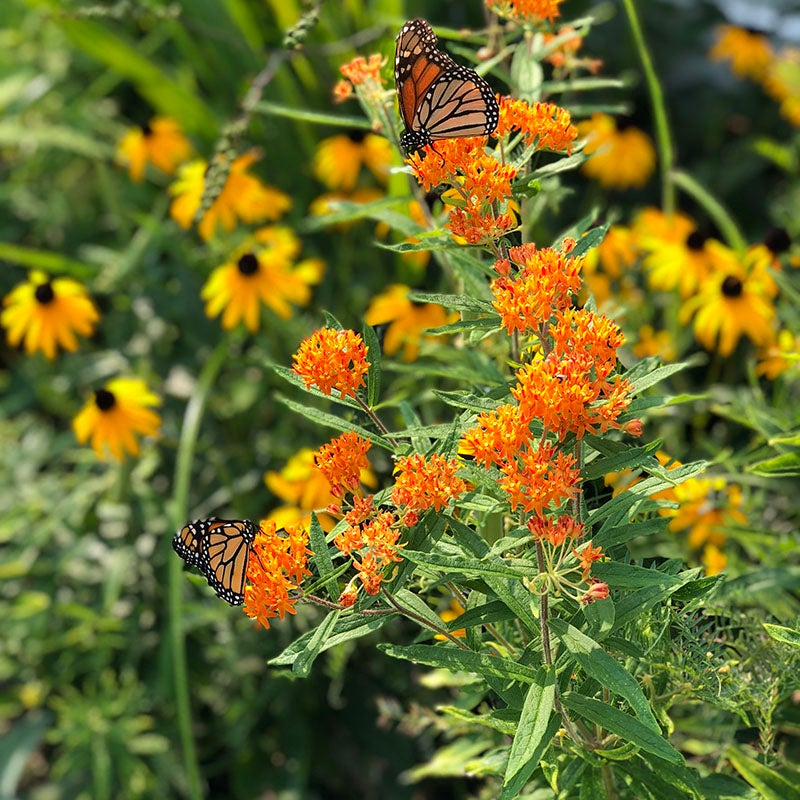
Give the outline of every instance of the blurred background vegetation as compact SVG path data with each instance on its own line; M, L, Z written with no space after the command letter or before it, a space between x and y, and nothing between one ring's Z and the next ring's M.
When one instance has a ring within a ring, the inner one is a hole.
M226 124L237 117L249 86L306 8L293 0L134 0L96 4L39 0L4 0L0 8L0 291L4 296L36 266L86 282L103 318L95 336L54 361L0 344L0 540L3 546L0 588L0 797L49 799L183 796L187 788L176 728L166 594L176 453L185 408L201 370L223 336L218 320L205 317L199 289L228 252L179 227L168 215L167 177L154 171L138 184L115 161L116 144L128 129L161 114L179 120L200 155L208 159ZM217 513L256 520L284 502L265 486L264 473L280 469L301 446L318 447L327 435L281 405L275 395L292 393L268 367L289 364L298 342L321 322L323 308L357 329L371 299L394 281L433 289L442 281L433 261L426 271L375 245L374 221L331 229L309 219L309 205L326 190L311 169L318 142L343 129L281 113L277 107L353 116L356 104L334 108L330 94L341 64L359 53L381 52L392 60L395 34L406 19L424 15L438 28L483 27L482 4L348 0L325 4L304 48L281 65L251 118L242 141L264 151L254 172L293 199L284 221L302 236L303 257L322 257L327 271L311 305L284 321L270 311L257 334L228 333L227 358L209 397L193 468L188 519ZM195 739L208 796L238 798L464 798L479 790L471 780L398 780L432 755L439 731L426 709L451 695L419 682L420 673L377 653L369 638L328 651L305 681L265 664L319 617L309 608L267 632L210 595L203 581L186 580L184 617ZM790 4L648 0L639 10L665 90L681 164L728 206L751 242L778 224L795 240L800 232L797 134L759 87L733 77L726 66L707 59L714 26L724 21L757 28L779 41L798 44L800 17ZM136 459L104 464L75 440L70 422L93 389L122 372L144 378L163 397L161 436ZM626 88L579 98L581 103L620 108L643 130L651 130L650 110L627 25L616 3L568 0L561 9L567 20L591 13L599 20L583 48L604 62L603 74L625 78ZM768 490L752 479L750 501L758 512L729 562L733 575L771 569L795 557L797 501L786 485ZM736 469L732 455L759 439L747 422L702 403L659 423L671 454L683 459L714 456ZM636 191L611 192L572 172L536 225L542 245L595 209L626 216L634 208L659 202L657 180ZM790 591L773 595L771 610L787 620L799 611ZM399 369L392 373L393 390L413 395L418 375ZM769 387L760 408L793 407L789 389L778 404ZM685 391L702 390L706 367L698 367ZM410 633L396 622L380 633L404 641ZM742 587L756 606L774 589L765 581L760 595ZM682 553L679 543L665 541L660 554ZM727 399L735 404L741 387L730 384ZM690 200L684 210L703 216ZM360 183L376 185L365 170Z

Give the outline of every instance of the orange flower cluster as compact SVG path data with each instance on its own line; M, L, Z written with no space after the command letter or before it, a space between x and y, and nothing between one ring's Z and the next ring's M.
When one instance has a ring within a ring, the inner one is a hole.
M616 325L607 318L585 309L569 309L558 313L549 330L556 344L546 358L525 365L516 372L517 383L510 392L518 402L522 419L530 421L535 418L541 420L546 430L555 433L561 441L569 431L579 438L587 431L593 433L621 427L616 420L629 404L630 383L619 376L610 381L610 374L616 362L616 350L623 341L622 333Z
M311 574L307 567L308 557L314 553L308 548L308 532L301 527L288 527L281 536L274 522L263 521L252 545L251 554L247 564L247 581L244 596L244 611L250 618L255 619L265 628L270 628L269 619L279 616L282 620L286 613L294 614L297 595L291 595L305 577Z
M557 507L566 500L572 499L579 490L580 471L573 455L558 451L554 444L540 440L537 447L530 440L513 458L498 465L503 476L498 483L507 494L512 512L519 507L526 512L534 511L539 514L552 507Z
M382 84L381 70L385 63L385 58L379 54L371 54L368 59L361 56L357 56L349 62L340 66L340 73L355 86L359 86L368 81L374 81Z
M294 361L293 371L303 379L307 389L314 386L328 396L334 388L340 392L340 397L355 396L356 391L364 385L364 377L370 367L366 357L368 349L359 334L351 330L340 330L329 328L323 328L316 331L302 342L297 352L293 357Z
M353 565L358 573L358 577L367 593L373 595L378 593L384 576L384 568L390 564L403 560L398 552L401 546L396 544L401 532L396 517L392 511L377 512L374 506L372 495L367 498L357 499L352 509L344 516L349 526L334 538L333 543L344 555L353 558ZM356 595L352 583L342 594L339 601L344 605L352 605L355 601Z
M519 130L523 135L527 146L531 146L535 143L538 149L571 152L571 147L578 134L578 129L571 121L570 112L552 103L537 102L532 105L523 100L498 95L499 107L499 122L492 136L499 139L509 134L513 130Z
M355 493L360 485L362 470L369 469L370 465L366 455L371 446L371 442L351 431L343 434L320 448L314 455L314 463L327 479L331 487L331 493L338 498L342 497L345 492Z
M434 454L426 458L423 454L414 454L398 458L394 469L395 481L391 496L396 506L405 506L408 511L418 513L433 507L437 512L444 508L452 499L456 499L467 490L467 483L456 475L461 466L457 459L446 459L442 454Z
M450 219L447 226L454 235L463 237L471 245L496 239L517 226L516 216L507 209L512 194L511 183L518 173L513 166L501 163L485 151L486 137L466 137L439 141L410 156L408 161L418 181L427 192L442 184L451 188L442 199L451 206ZM505 205L506 210L498 214L497 207Z
M361 56L356 57L339 68L345 80L340 80L334 87L333 92L334 102L341 102L353 96L354 92L359 95L367 107L373 112L373 129L378 130L381 125L377 115L376 109L383 104L384 80L381 75L381 70L387 61L381 54L371 54L368 59Z
M492 290L496 300L492 302L510 336L515 329L521 333L532 332L549 319L555 310L568 308L571 303L571 296L577 294L581 287L580 272L584 259L572 257L551 248L538 249L532 243L509 249L509 260L501 259L494 264L500 277L494 282ZM511 275L511 262L519 269Z
M489 10L501 16L516 19L530 21L553 20L560 15L558 5L564 0L486 0L486 5Z
M582 604L588 604L608 597L609 591L607 584L590 576L592 563L604 558L601 547L595 547L589 542L579 551L573 544L583 537L585 533L584 526L571 516L563 515L555 519L535 515L528 520L527 527L536 541L542 544L541 552L545 563L545 571L548 581L557 592L571 595ZM587 583L587 589L580 594L580 583ZM580 569L580 580L575 579L574 574Z

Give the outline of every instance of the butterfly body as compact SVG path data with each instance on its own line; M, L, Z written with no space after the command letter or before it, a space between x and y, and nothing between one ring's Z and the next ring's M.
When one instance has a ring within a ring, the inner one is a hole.
M414 19L404 25L396 38L395 75L400 112L405 129L401 136L400 143L405 152L413 152L437 140L464 137L489 135L496 128L499 117L499 109L494 93L488 83L473 70L458 64L448 55L437 49L437 38L430 25L424 19Z
M218 596L231 605L241 605L244 600L247 566L252 545L259 527L249 520L228 520L216 518L188 522L172 539L173 550L188 564L199 569Z

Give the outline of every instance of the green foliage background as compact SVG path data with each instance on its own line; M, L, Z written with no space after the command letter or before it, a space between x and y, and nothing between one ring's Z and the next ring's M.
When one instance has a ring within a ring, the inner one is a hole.
M199 289L221 256L169 220L164 178L133 184L113 160L115 144L127 128L160 113L180 120L201 154L208 156L253 79L305 9L293 0L194 0L97 4L5 0L0 9L0 293L5 294L34 266L87 281L103 317L97 336L53 363L0 345L0 541L4 545L0 571L0 798L181 797L187 789L177 734L166 594L176 453L185 407L204 365L222 340L220 325L203 314ZM426 708L454 694L419 684L420 671L374 650L378 636L328 651L305 681L265 663L321 618L312 608L266 632L209 595L203 580L187 578L185 612L188 665L198 758L209 797L241 798L462 798L480 790L468 779L405 784L397 777L433 756L438 730ZM293 196L288 222L303 235L303 257L322 256L328 269L312 307L283 322L273 315L257 336L234 335L225 340L225 363L210 394L195 458L188 516L196 519L224 508L232 517L257 518L278 503L262 483L263 472L278 468L302 445L317 447L327 434L281 406L275 395L292 393L268 367L288 364L298 342L320 322L323 308L357 329L370 298L397 279L436 289L441 276L413 274L394 254L373 246L371 222L337 233L307 220L307 204L323 190L310 170L316 143L338 129L274 111L281 108L353 115L356 106L332 109L330 94L340 64L360 52L393 53L394 36L404 20L418 15L452 29L483 24L480 3L345 2L325 4L305 50L281 66L247 128L245 140L263 149L260 177ZM752 242L774 223L800 234L797 178L760 154L772 142L796 141L784 153L797 155L796 136L758 89L734 80L704 57L719 10L711 3L640 3L667 95L683 164L732 210ZM751 394L731 382L725 412L712 401L697 403L693 414L660 421L671 453L683 459L712 456L737 474L743 451L752 463L771 454L767 433L796 428L796 391L767 388ZM727 590L732 609L755 606L786 622L797 615L796 500L786 483L770 489L752 479L753 528L741 534L732 567L741 581ZM142 376L164 396L162 437L138 459L119 466L99 464L90 449L77 447L69 423L91 389L121 372ZM593 30L587 46L606 61L605 74L630 77L630 89L591 100L622 105L642 128L649 129L649 110L623 20L614 3L566 2L564 9L572 18L589 11L609 20ZM659 199L654 181L640 192L607 195L575 173L539 223L543 244L597 207L633 207ZM721 717L689 709L683 723L688 736ZM380 641L407 642L413 631L397 622L381 631ZM392 373L394 391L414 394L417 374ZM731 741L746 727L730 713L718 724ZM800 724L795 705L781 709L792 734ZM790 561L778 591L767 576ZM748 122L744 134L733 133L731 111ZM704 370L697 370L684 390L702 389ZM678 545L664 541L659 554L675 555Z

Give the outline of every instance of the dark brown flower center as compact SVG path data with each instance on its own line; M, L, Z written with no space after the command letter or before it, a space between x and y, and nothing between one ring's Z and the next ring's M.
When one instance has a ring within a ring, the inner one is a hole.
M95 399L95 403L98 409L105 412L113 408L116 403L116 399L113 393L106 389L100 389L94 391Z
M348 136L352 142L358 144L364 141L364 140L368 132L362 129L353 129L348 132Z
M724 280L721 287L722 293L725 297L734 298L741 296L743 289L743 283L737 276L729 275Z
M145 137L149 137L153 134L153 130L148 122L144 122L140 127L142 133Z
M696 229L690 233L686 240L686 245L690 250L698 251L702 250L708 238L706 234L700 232L700 231Z
M255 274L258 270L259 266L258 258L252 253L246 253L240 257L237 263L238 268L241 274L248 276Z
M37 285L34 294L36 299L41 305L46 305L53 301L55 297L51 282L47 280L47 282Z
M766 247L775 255L788 251L791 244L791 240L787 231L783 228L772 228L765 236L763 241Z

